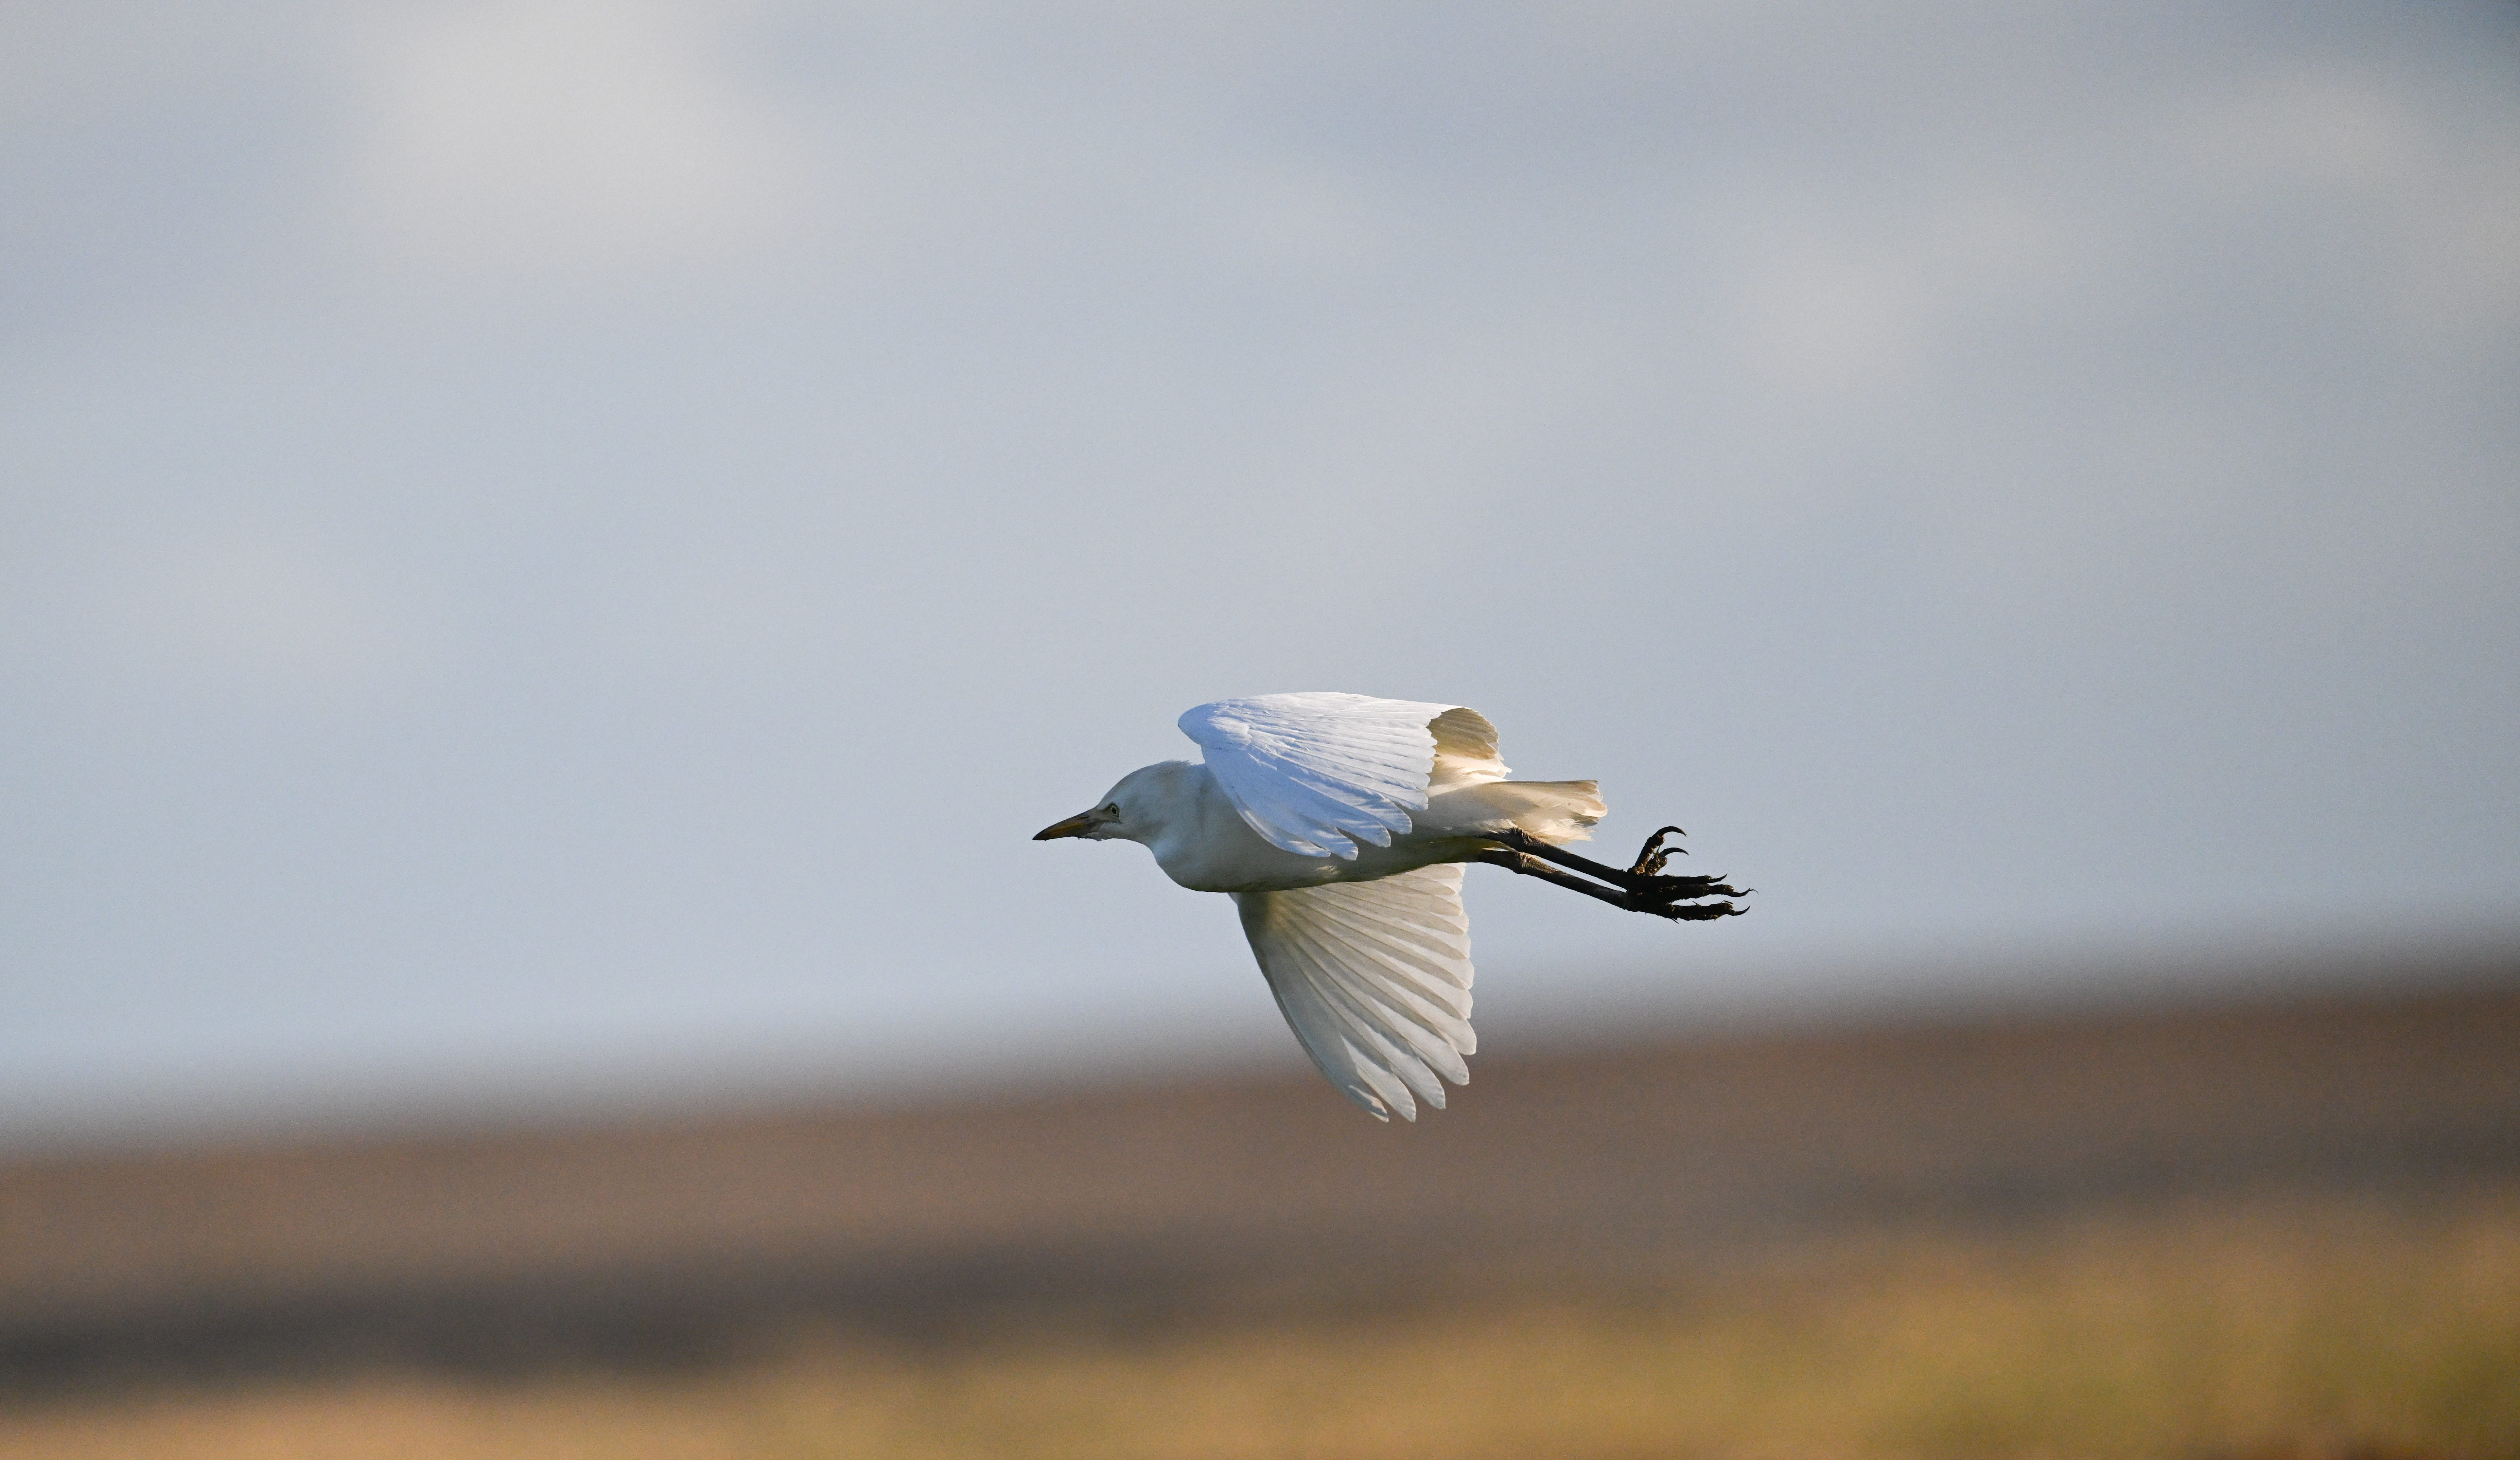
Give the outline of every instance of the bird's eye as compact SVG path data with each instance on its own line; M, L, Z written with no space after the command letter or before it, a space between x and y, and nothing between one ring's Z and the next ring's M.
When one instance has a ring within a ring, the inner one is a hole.
M1106 815L1118 816L1120 810L1114 802L1104 809Z

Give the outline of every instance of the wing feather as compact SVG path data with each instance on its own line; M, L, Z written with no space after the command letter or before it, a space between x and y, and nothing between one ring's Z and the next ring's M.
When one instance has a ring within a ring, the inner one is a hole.
M1393 1113L1414 1121L1418 1100L1442 1109L1445 1080L1465 1084L1469 1075L1462 1056L1475 1051L1475 1038L1468 1023L1473 972L1460 894L1463 868L1446 863L1372 881L1333 883L1296 890L1235 895L1247 938L1282 1011L1317 1068L1351 1101L1385 1121Z
M1352 954L1320 939L1299 922L1287 930L1294 952L1310 961L1316 971L1311 987L1334 1012L1340 1027L1365 1041L1368 1050L1428 1103L1442 1107L1443 1090L1432 1072L1439 1070L1464 1083L1468 1073L1451 1040L1391 995L1380 981L1355 973ZM1460 1020L1447 1020L1460 1029Z
M1274 846L1305 856L1356 859L1359 841L1381 848L1414 825L1410 813L1424 810L1440 748L1434 723L1445 719L1443 739L1464 749L1478 746L1483 720L1457 707L1332 692L1307 692L1223 700L1193 708L1181 716L1180 729L1201 746L1204 761L1245 822ZM1494 730L1487 728L1484 749L1493 755Z
M1353 989L1331 980L1317 989L1351 1041L1361 1040L1376 1065L1429 1104L1441 1109L1444 1101L1442 1084L1428 1064L1428 1043L1407 1021L1381 1018L1358 999ZM1414 1120L1414 1109L1402 1110L1404 1118Z
M1393 996L1414 1006L1423 1002L1439 1007L1456 1023L1467 1016L1468 992L1450 983L1447 973L1426 965L1431 961L1377 941L1375 929L1345 922L1330 909L1316 909L1329 912L1314 925L1313 934L1323 944L1335 946L1341 960L1353 972L1391 986Z
M1389 1110L1397 1109L1405 1119L1415 1120L1416 1104L1409 1091L1389 1068L1396 1053L1385 1039L1358 1029L1354 1019L1319 989L1305 982L1273 985L1280 1006L1318 1069L1329 1076L1345 1097L1386 1122Z
M1306 951L1327 963L1345 966L1347 976L1327 981L1335 1002L1383 1031L1407 1041L1430 1064L1459 1068L1464 1081L1467 1072L1460 1061L1454 1041L1456 1030L1466 1038L1466 1023L1458 1015L1439 1008L1405 984L1356 966L1357 950L1330 940L1305 936Z

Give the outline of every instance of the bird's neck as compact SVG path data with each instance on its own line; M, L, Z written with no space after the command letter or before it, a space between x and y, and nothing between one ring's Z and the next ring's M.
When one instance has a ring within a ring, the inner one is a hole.
M1158 813L1146 818L1151 829L1139 839L1149 848L1162 870L1180 886L1199 891L1241 892L1308 885L1331 870L1322 861L1303 858L1272 846L1248 827L1208 767L1189 766Z

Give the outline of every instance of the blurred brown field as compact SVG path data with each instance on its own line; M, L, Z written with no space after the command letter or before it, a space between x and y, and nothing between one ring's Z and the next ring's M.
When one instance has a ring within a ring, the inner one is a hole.
M2500 1183L2406 1202L2213 1202L2088 1217L1997 1236L1921 1228L1789 1245L1724 1278L1616 1298L1470 1297L1349 1318L1321 1313L1125 1335L1051 1322L940 1348L832 1331L795 1331L760 1359L692 1375L560 1372L518 1383L387 1373L35 1406L0 1422L0 1447L27 1459L500 1456L522 1460L839 1457L1708 1456L2506 1456L2520 1453L2520 1184Z
M1412 1129L1374 1128L1308 1080L1258 1077L899 1108L779 1112L637 1127L22 1161L0 1174L0 1455L32 1457L1589 1456L2161 1456L2199 1460L2509 1460L2520 1455L2520 988L2508 958L2385 992L2134 1012L1715 1037L1487 1061L1452 1109Z

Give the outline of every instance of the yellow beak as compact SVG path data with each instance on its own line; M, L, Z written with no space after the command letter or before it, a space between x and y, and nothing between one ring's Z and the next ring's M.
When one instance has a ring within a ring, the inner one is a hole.
M1038 841L1082 836L1096 823L1090 812L1077 815L1057 822L1035 834L1032 839Z

